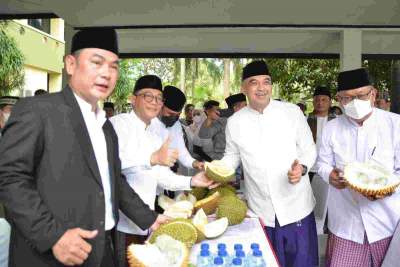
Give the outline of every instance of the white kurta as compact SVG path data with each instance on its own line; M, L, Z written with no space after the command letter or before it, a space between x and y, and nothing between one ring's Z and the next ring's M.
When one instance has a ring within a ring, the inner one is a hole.
M222 160L236 170L241 160L243 165L246 196L250 208L263 219L265 224L271 227L275 227L275 214L281 226L301 220L313 211L315 202L308 176L303 176L299 183L293 185L289 183L287 174L294 160L298 159L300 163L311 167L314 163L317 154L310 129L303 114L297 106L289 103L272 100L262 114L248 107L242 109L229 118L226 130L226 147L225 154Z
M170 190L190 190L190 183L191 177L176 175L167 167L158 165L150 167L149 160L151 153L159 149L168 136L168 131L159 132L159 119L153 119L148 127L145 123L137 117L135 113L131 112L112 117L111 121L118 136L119 144L119 151L122 168L122 172L126 177L128 183L148 206L153 210L156 196L156 192L157 186ZM120 219L117 226L117 230L127 233L133 234L146 235L147 231L142 230L120 211Z
M329 183L329 175L334 167L341 169L348 163L356 161L362 162L373 160L400 175L400 116L396 114L377 109L374 109L371 117L366 120L361 127L346 116L342 116L328 122L323 132L318 159L318 172L325 181ZM330 185L330 193L328 201L328 228L334 234L342 238L362 244L365 231L370 243L383 239L392 235L400 217L400 192L396 192L392 196L379 200L371 201L350 189L339 190Z

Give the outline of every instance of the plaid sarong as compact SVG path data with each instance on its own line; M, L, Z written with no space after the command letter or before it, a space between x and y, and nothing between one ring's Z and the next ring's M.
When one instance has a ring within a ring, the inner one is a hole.
M379 267L381 266L392 237L389 237L375 242L370 244L367 239L366 233L364 236L364 244L360 244L352 241L341 238L331 233L329 233L327 245L326 250L326 266L329 267L371 267L369 266Z

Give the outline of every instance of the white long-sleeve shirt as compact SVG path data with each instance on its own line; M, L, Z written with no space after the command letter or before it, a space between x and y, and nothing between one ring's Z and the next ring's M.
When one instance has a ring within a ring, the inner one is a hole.
M85 124L87 128L97 164L101 178L104 195L105 203L105 230L111 230L115 225L115 219L113 212L113 208L111 196L111 185L109 167L106 139L102 128L105 122L106 122L105 113L102 109L98 108L94 111L92 111L92 105L87 102L80 97L78 95L74 94L79 106L83 116Z
M168 131L159 132L160 123L158 119L153 119L148 126L141 120L137 116L134 112L117 115L110 119L118 136L119 144L119 151L122 168L122 172L126 177L128 183L148 206L153 210L157 186L170 190L190 190L190 183L191 177L176 175L167 167L158 165L150 166L148 159L152 153L159 149L168 136ZM120 219L117 226L117 230L127 233L133 234L146 235L148 231L143 231L120 211Z
M319 175L329 184L329 174L335 166L342 170L346 164L356 161L361 162L372 160L384 166L400 176L400 115L374 108L371 116L360 126L346 116L342 116L328 122L323 132L317 163ZM400 217L400 191L381 200L371 201L348 188L340 190L330 185L330 193L328 201L328 228L334 234L342 238L363 244L365 231L370 243L383 239L392 235Z
M313 165L316 157L316 151L311 132L304 116L296 105L272 100L261 114L248 106L242 109L229 118L226 130L226 147L224 156L222 160L229 166L236 169L242 160L244 175L244 180L249 208L262 218L267 226L275 227L275 214L281 226L295 222L302 219L312 212L315 205L315 201L309 181L308 176L303 176L299 183L290 185L287 174L294 160L298 159L300 163L309 167Z

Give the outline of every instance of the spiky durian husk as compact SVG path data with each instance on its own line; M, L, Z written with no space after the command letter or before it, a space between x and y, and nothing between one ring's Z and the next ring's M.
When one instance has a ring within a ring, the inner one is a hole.
M215 212L219 202L220 196L219 192L215 192L214 194L208 197L196 202L194 206L196 212L200 209L202 208L207 215L213 214Z
M400 184L400 183L393 184L382 187L383 188L375 189L365 188L358 185L352 183L348 180L346 180L347 185L352 189L357 192L367 197L384 196L388 195L393 193Z

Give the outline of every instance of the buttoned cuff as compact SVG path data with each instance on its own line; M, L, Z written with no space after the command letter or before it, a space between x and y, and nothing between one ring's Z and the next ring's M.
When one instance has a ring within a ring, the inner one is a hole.
M318 174L329 184L329 178L330 174L334 168L335 167L329 166L331 165L327 165L323 164L325 165L321 165L318 170Z

